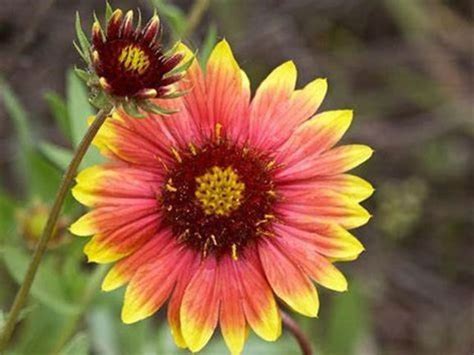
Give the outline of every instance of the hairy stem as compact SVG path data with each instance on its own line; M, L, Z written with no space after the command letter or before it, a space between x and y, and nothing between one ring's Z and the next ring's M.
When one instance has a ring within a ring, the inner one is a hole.
M289 330L296 339L301 350L303 355L314 355L311 347L311 343L295 320L291 318L291 316L281 310L282 321L287 330Z
M54 231L65 199L68 194L70 186L76 174L78 168L93 139L102 125L110 114L112 107L110 106L100 110L77 148L73 158L64 174L46 225L34 252L22 284L17 293L7 319L0 336L0 352L5 350L14 331L18 317L26 302L33 282L43 256L47 248L48 243Z

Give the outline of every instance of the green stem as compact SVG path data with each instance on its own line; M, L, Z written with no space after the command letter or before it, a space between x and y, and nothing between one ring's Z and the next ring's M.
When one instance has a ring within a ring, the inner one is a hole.
M94 137L111 112L112 107L110 106L100 110L97 114L96 118L91 125L80 143L70 164L64 175L58 191L45 228L35 250L22 284L15 298L7 320L2 330L0 337L0 352L5 350L14 331L18 317L26 302L30 289L43 256L46 250L49 241L55 229L57 221L65 199L68 194L70 186L76 174L78 168Z
M88 281L88 285L86 286L83 294L79 302L79 311L71 317L67 323L63 328L62 333L58 336L58 340L51 353L54 355L59 354L74 333L77 327L77 325L80 321L88 306L97 292L97 291L104 276L108 269L108 265L99 265L95 270Z

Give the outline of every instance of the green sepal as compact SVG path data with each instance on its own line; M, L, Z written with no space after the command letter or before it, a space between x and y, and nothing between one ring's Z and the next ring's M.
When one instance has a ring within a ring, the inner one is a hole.
M122 102L122 106L124 110L128 115L133 117L136 118L145 118L146 116L141 112L137 106L137 103L133 101L125 101L127 102Z
M83 52L79 46L76 42L77 41L73 41L73 44L75 48L83 60L89 65L90 65L90 56L86 56Z
M141 108L146 111L149 112L156 114L163 115L168 115L173 114L179 112L179 110L171 109L164 108L153 103L147 100L145 100L138 103Z
M89 41L86 36L82 28L79 12L76 12L76 19L75 24L76 34L79 41L80 46L82 50L82 53L86 56L87 60L86 60L89 64L90 62L90 46L91 48Z
M100 109L104 107L109 104L110 100L108 96L102 91L98 91L94 96L89 99L90 104L97 108L98 109Z
M164 75L164 78L170 77L170 76L181 73L187 70L192 64L197 55L197 51L196 51L191 58L184 63L176 67Z
M180 45L181 45L181 41L177 41L170 49L163 54L164 57L170 57L177 52Z
M113 13L113 9L108 1L106 1L106 8L105 15L106 23L108 23Z
M181 97L186 95L192 90L183 90L181 91L176 91L166 95L160 97L160 99L173 99Z
M87 84L88 84L90 79L91 79L92 74L85 70L74 67L74 71L78 77L82 80Z
M137 26L136 24L136 28L138 31L141 27L142 23L142 14L140 8L137 8L138 17Z

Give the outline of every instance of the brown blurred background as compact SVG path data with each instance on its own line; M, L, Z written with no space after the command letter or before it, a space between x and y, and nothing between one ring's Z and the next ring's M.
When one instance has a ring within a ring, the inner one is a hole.
M474 54L473 8L471 1L405 0L211 0L209 8L187 42L199 48L210 25L216 24L219 36L228 38L242 67L248 72L254 89L271 69L286 60L293 59L299 68L299 86L318 76L329 78L330 89L323 109L354 108L356 116L346 142L358 142L371 145L377 151L373 159L359 173L375 184L376 194L366 204L375 216L370 224L356 232L366 246L366 252L355 262L341 267L356 283L366 302L364 309L364 326L367 330L358 349L359 354L472 354L474 350L474 269L473 217L474 205L473 137L474 133L473 90ZM67 69L80 63L71 43L74 37L74 13L78 9L84 18L85 28L90 28L93 10L103 14L104 1L52 0L0 0L0 72L13 88L35 121L38 136L66 145L50 115L43 97L50 90L63 94ZM0 182L12 194L20 194L12 167L15 157L13 126L0 102ZM323 337L328 320L324 309L335 294L324 291L320 320L314 330L315 337ZM113 6L127 9L140 7L147 18L151 11L150 1L113 1ZM192 1L168 1L187 12ZM163 18L166 30L171 25ZM340 317L352 317L343 313Z

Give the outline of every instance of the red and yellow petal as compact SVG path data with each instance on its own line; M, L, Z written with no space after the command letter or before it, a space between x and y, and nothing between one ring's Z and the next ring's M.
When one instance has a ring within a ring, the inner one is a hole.
M284 254L272 240L259 245L258 250L265 274L274 292L289 306L294 310L304 315L311 317L316 317L319 309L319 300L317 292L314 286L308 278L297 265Z
M318 253L332 259L343 259L348 258L355 259L365 250L361 242L345 229L337 224L333 223L323 224L317 224L310 222L304 224L289 225L290 223L285 225L276 223L274 227L277 235L280 235L284 238L296 239L301 242L305 243L305 248L312 248Z
M367 160L372 156L373 151L370 147L363 145L358 145L354 144L341 146L334 148L320 155L309 155L304 159L282 170L277 174L277 178L281 181L295 181L314 178L318 176L326 176L344 173L358 166Z
M143 119L139 120L128 116L122 112L116 112L108 119L100 129L93 142L99 149L104 156L116 161L134 165L144 170L148 170L155 173L162 171L158 168L157 161L171 162L173 158L169 147L177 145L176 141L166 128L161 119L157 119L151 115Z
M174 288L177 279L180 275L183 268L189 261L182 249L177 246L168 253L160 255L155 261L143 265L133 276L126 290L122 312L122 321L127 324L133 323L148 317L155 313L164 303L170 296Z
M327 288L337 291L342 292L347 290L347 281L342 273L327 259L318 252L314 245L310 244L296 238L292 238L287 235L281 235L275 243L280 246L280 250L284 250L286 255L296 264L310 277L319 284Z
M236 275L239 281L242 297L241 301L245 316L247 321L254 332L263 339L267 341L275 341L281 334L282 329L280 313L277 304L270 286L265 278L265 274L258 256L256 250L247 250L244 256L239 257L234 264Z
M293 196L292 200L280 205L279 209L289 221L298 224L318 224L333 223L338 224L347 229L351 229L359 227L367 223L371 216L369 212L358 203L353 200L342 195L328 190L325 191L321 190L318 194L310 195L302 193L299 197Z
M334 111L328 111L318 114L309 120L300 125L285 144L280 148L277 156L277 160L285 164L289 164L295 160L299 160L308 156L308 154L314 155L328 150L334 146L342 137L349 127L353 117L353 110L336 110Z
M244 312L241 301L242 297L239 281L234 268L234 262L230 256L224 256L219 262L219 278L221 300L221 305L219 317L219 321L222 334L231 354L236 355L241 354L248 334Z
M173 238L169 230L166 229L161 231L154 236L145 244L138 249L133 253L125 258L117 262L109 271L103 281L102 286L102 290L107 291L111 291L122 286L130 281L132 277L142 265L152 262L158 258L161 254L168 253L171 249L175 247L173 243Z
M115 165L95 165L81 171L76 178L77 183L72 190L72 194L78 201L87 206L92 206L108 204L114 205L121 204L140 203L149 204L156 200L156 195L155 186L161 182L159 177L149 172L133 168Z
M287 105L290 98L294 92L297 78L297 72L296 67L292 61L287 61L273 70L259 86L253 99L250 106L250 138L252 143L257 144L262 140L265 133L274 122L272 121L284 104Z
M289 103L286 107L280 109L279 114L275 117L273 125L269 126L270 130L266 132L266 141L270 140L273 144L269 147L273 148L278 146L292 134L295 129L303 122L307 120L315 113L322 103L326 95L328 87L327 81L326 79L318 78L307 84L303 89L295 91L290 98Z
M308 191L309 194L318 194L320 190L332 191L348 197L356 202L360 202L365 200L371 196L375 190L369 182L357 176L349 174L336 174L338 175L324 176L320 176L309 180L299 181L281 186L280 189L283 193L283 194L289 198L294 194L300 194L301 191Z
M171 297L168 305L167 316L171 333L176 345L181 348L187 348L186 342L182 334L182 328L181 324L180 311L185 291L191 280L194 276L198 268L200 261L200 255L197 254L192 257L188 267L186 267L178 278L176 286Z
M209 121L208 108L206 96L206 86L203 72L200 65L197 60L194 60L186 72L184 79L179 81L177 85L180 91L187 92L182 98L185 108L189 115L194 121L196 126L205 131L204 127L208 128L212 126ZM190 49L183 44L179 44L178 50L184 54L183 63L191 59L194 55Z
M217 263L214 257L210 257L203 261L185 291L181 306L180 313L181 329L183 337L187 346L192 352L196 352L202 349L210 339L217 325L219 310L219 291Z
M250 88L249 83L234 57L231 49L227 41L223 40L215 46L208 59L205 79L206 83L206 90L210 122L212 124L211 129L214 129L216 124L221 124L224 130L231 133L234 138L242 129L241 124L247 120L242 120L248 110L250 97Z

